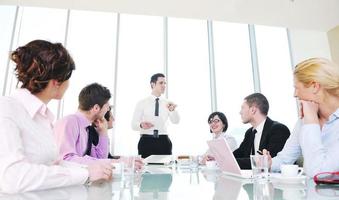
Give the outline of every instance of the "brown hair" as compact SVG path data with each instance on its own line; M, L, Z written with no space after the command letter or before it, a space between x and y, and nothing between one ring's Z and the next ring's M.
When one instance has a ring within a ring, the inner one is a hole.
M108 88L105 87L97 83L92 83L83 88L80 93L78 98L79 102L79 109L83 110L84 111L89 111L94 105L98 104L101 109L105 103L106 104L109 100L111 98L111 94Z
M18 81L22 83L21 88L25 88L29 90L33 94L40 92L47 87L48 82L53 79L59 82L63 82L67 80L71 77L72 71L76 68L73 60L66 49L65 49L61 43L52 43L47 41L41 40L34 40L23 46L19 47L11 53L11 58L16 64L15 70Z
M261 113L267 116L269 109L269 103L266 97L261 93L253 93L244 98L245 101L246 99L246 103L251 107L253 105L255 105L259 109Z

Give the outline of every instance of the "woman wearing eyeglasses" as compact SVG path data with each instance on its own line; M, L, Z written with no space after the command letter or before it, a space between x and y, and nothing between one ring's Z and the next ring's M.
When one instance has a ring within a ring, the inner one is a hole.
M228 124L226 116L221 112L214 112L210 114L208 118L208 122L210 129L210 133L212 134L213 138L213 139L217 139L224 138L233 152L237 147L237 144L235 138L226 133L227 127L228 129ZM202 163L204 163L207 161L214 160L214 157L212 156L210 151L209 150L205 153Z
M282 151L275 157L271 161L271 167L272 171L279 171L282 164L289 164L293 163L302 155L304 159L304 170L307 176L313 176L318 173L323 172L339 171L339 66L329 60L322 58L311 58L300 63L295 67L294 74L294 83L295 91L294 95L298 100L300 104L299 109L300 119L297 124L292 135L287 141ZM262 153L269 154L266 150Z

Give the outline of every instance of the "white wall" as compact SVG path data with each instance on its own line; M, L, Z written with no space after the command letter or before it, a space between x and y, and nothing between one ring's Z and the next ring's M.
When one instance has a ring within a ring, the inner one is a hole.
M325 32L318 31L302 30L290 30L290 40L293 66L306 59L313 57L322 57L326 58L331 59L331 54L327 33Z
M331 52L332 57L333 61L339 64L339 26L335 27L337 28L334 28L328 32L328 36Z
M338 13L339 4L339 0L245 0L94 0L59 0L55 1L37 0L0 0L0 4L7 4L29 6L77 9L104 11L109 11L117 13L137 14L187 18L206 19L240 23L285 27L292 28L296 28L312 30L327 31L339 24L339 11Z

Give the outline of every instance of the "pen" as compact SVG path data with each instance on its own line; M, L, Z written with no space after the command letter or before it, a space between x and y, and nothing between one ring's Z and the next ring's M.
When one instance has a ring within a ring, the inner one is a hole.
M259 150L256 152L260 155L263 155L263 153Z

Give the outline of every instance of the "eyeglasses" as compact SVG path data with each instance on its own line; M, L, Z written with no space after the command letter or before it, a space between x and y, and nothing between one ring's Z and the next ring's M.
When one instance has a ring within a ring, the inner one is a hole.
M220 119L213 119L212 121L212 119L208 121L208 124L216 123L220 122Z
M339 184L339 172L321 172L323 173L319 173L314 176L313 179L316 184Z

